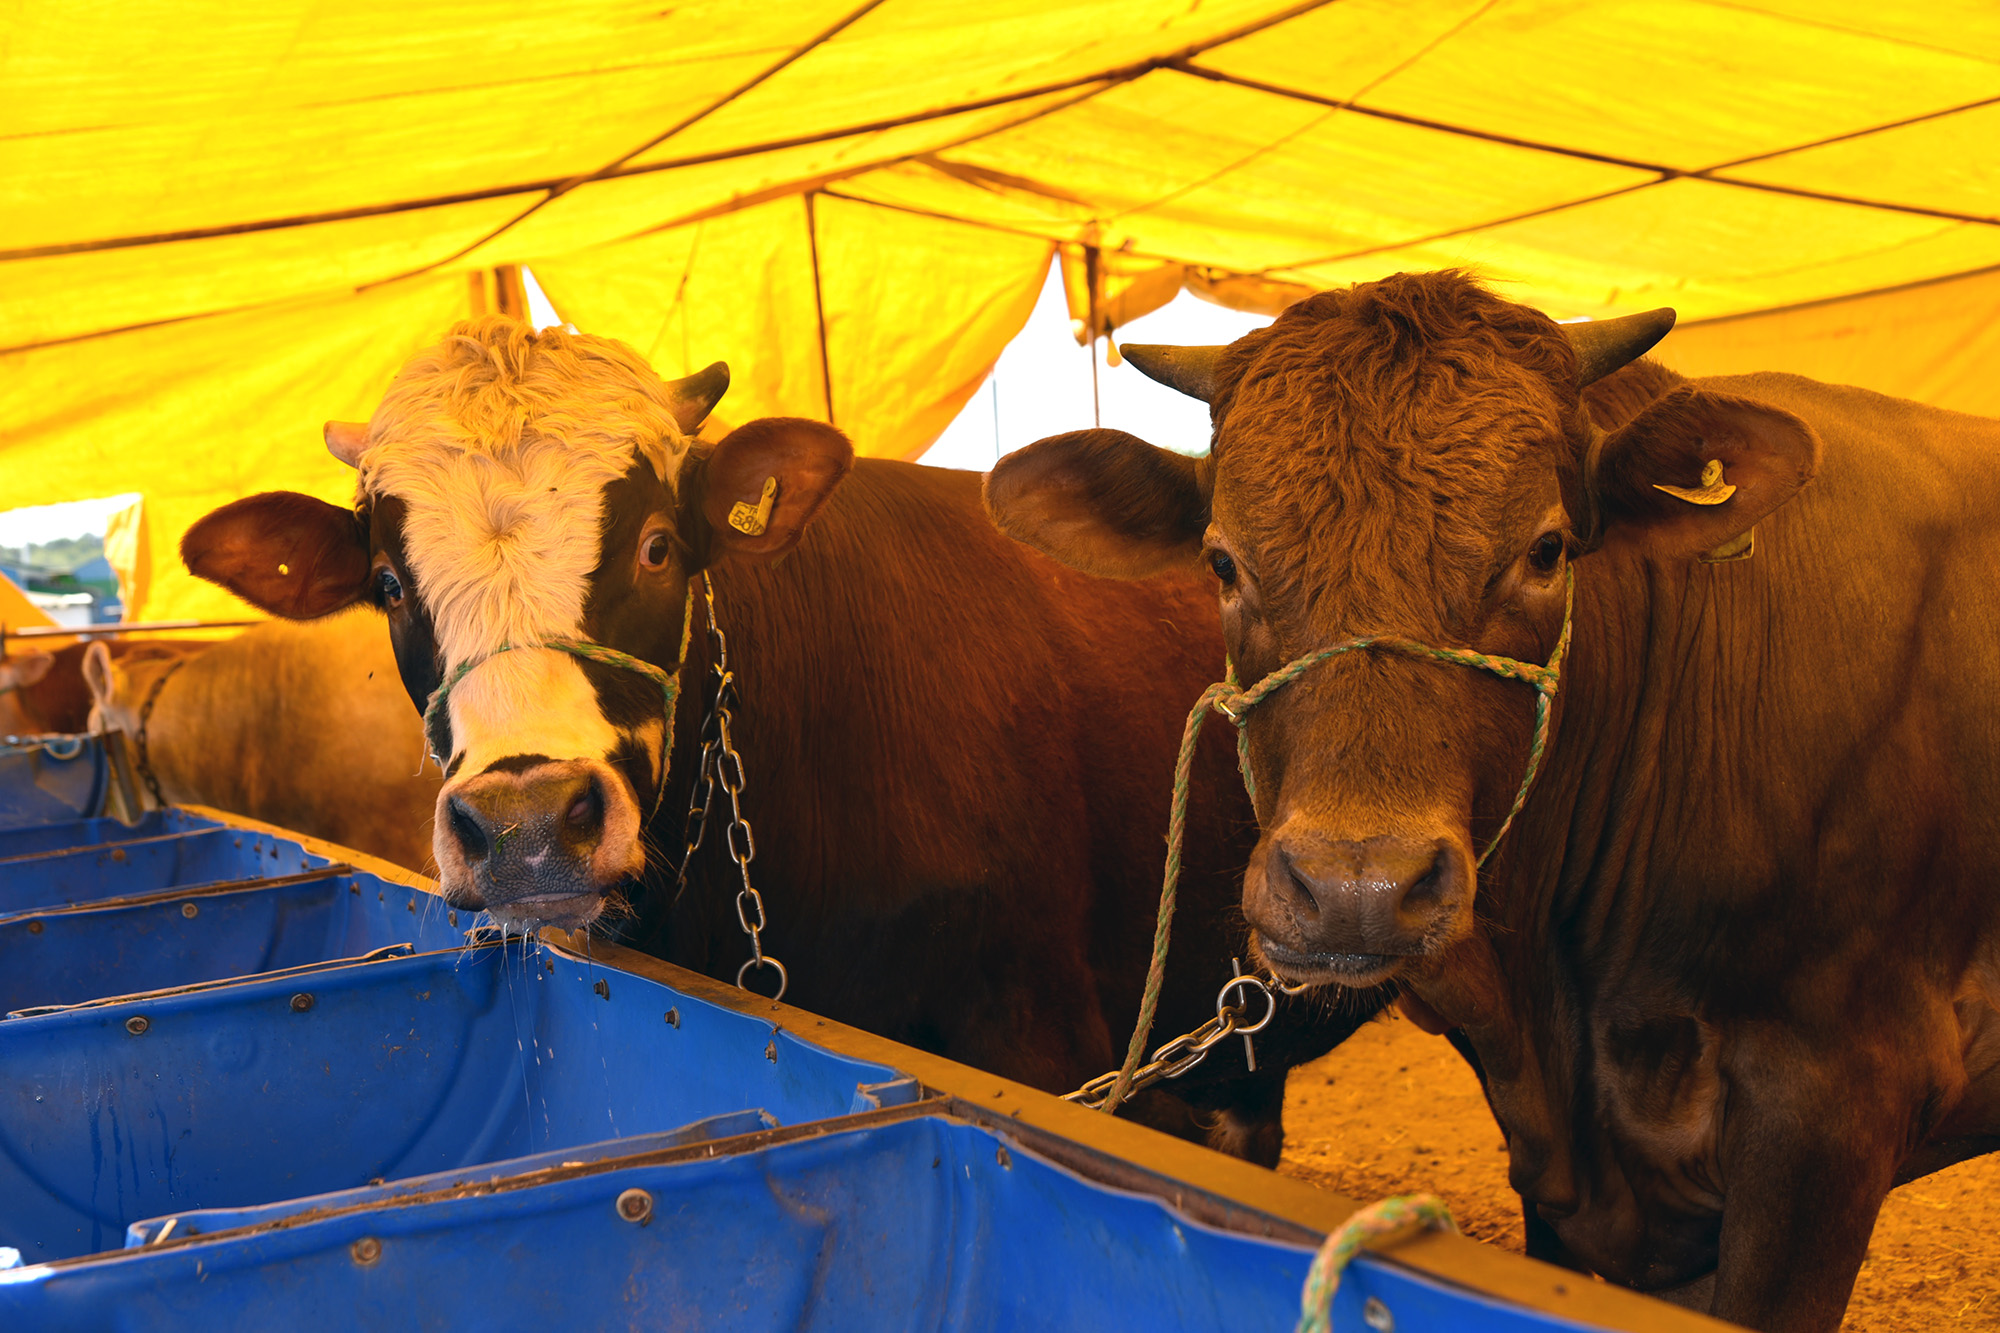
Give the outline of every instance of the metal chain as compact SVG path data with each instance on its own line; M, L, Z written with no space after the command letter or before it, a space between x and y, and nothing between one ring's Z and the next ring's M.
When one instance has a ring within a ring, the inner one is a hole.
M1165 1080L1179 1077L1199 1065L1214 1047L1233 1035L1243 1037L1249 1069L1254 1073L1256 1066L1251 1037L1274 1021L1279 1003L1275 991L1296 995L1308 987L1288 987L1275 978L1242 974L1239 960L1231 960L1235 974L1217 993L1216 1016L1192 1031L1172 1039L1155 1050L1151 1060L1134 1071L1128 1096ZM1102 1110L1122 1071L1115 1069L1093 1079L1061 1098L1092 1110ZM1265 999L1268 1008L1254 1025L1241 1023L1247 1005L1231 1005L1230 996L1239 989L1249 989Z
M684 833L685 850L677 879L676 902L686 890L695 854L703 842L718 784L729 798L730 818L724 833L727 850L738 869L742 883L735 904L738 922L749 939L752 956L737 971L736 986L747 991L746 979L751 970L775 970L779 982L771 1000L781 1000L788 986L788 971L780 960L764 951L760 936L769 927L764 901L753 882L750 866L756 855L754 832L742 812L740 798L747 781L742 760L732 741L733 712L739 701L729 663L726 636L718 625L712 585L705 573L701 576L711 663L706 706L700 731L701 752Z

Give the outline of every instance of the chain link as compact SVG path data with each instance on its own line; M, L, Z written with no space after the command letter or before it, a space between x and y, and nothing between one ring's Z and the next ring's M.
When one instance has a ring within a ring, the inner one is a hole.
M764 900L754 884L750 868L756 854L754 831L742 812L740 799L747 780L741 757L733 743L732 729L738 697L729 663L726 636L718 626L713 588L705 573L701 576L711 660L706 706L700 731L701 752L684 833L685 848L677 879L676 902L686 890L694 858L704 839L718 787L729 798L729 820L724 831L725 848L737 867L742 885L734 901L738 922L750 941L751 957L738 969L737 988L748 990L746 979L751 970L775 970L778 982L773 1001L782 999L790 980L783 962L765 952L760 937L769 925Z
M1241 974L1239 960L1231 960L1236 974L1218 991L1216 1016L1192 1031L1172 1039L1155 1050L1152 1059L1135 1071L1128 1095L1189 1072L1205 1059L1211 1050L1233 1035L1244 1039L1249 1070L1255 1071L1255 1059L1250 1038L1273 1022L1278 1008L1277 992L1294 995L1306 990L1305 986L1288 987L1274 977ZM1115 1069L1093 1079L1061 1098L1092 1110L1102 1110L1121 1072ZM1231 1005L1231 995L1242 988L1253 991L1267 1002L1265 1012L1253 1025L1242 1022L1247 1006Z

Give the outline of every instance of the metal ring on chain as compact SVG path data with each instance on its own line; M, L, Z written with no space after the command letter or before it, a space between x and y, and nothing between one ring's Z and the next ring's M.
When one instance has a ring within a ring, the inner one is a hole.
M1228 997L1233 990L1247 986L1252 988L1266 999L1267 1013L1254 1025L1236 1026L1233 1031L1238 1035L1247 1036L1260 1032L1272 1022L1277 1012L1278 1003L1269 986L1262 978L1254 974L1247 974L1233 977L1222 985L1217 995L1218 1013L1233 1006L1228 1006Z
M779 983L777 991L768 998L774 1003L781 1001L788 986L788 972L783 963L775 957L766 955L747 959L739 969L736 978L736 985L738 989L747 991L751 989L745 984L746 975L754 968L759 969L766 967L772 968L778 973Z

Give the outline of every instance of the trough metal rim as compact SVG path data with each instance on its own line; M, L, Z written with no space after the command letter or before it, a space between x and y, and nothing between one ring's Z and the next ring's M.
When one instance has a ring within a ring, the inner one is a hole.
M311 883L330 878L353 877L356 867L336 863L288 875L209 882L185 886L172 886L135 895L24 909L0 915L0 926L9 926L23 921L145 907L172 902L197 900ZM96 844L104 847L124 844Z
M634 973L711 1004L770 1022L775 1028L843 1055L897 1068L945 1100L922 1099L913 1106L953 1115L1020 1140L1023 1146L1085 1177L1131 1192L1153 1195L1200 1223L1262 1238L1314 1245L1363 1205L1359 1202L1137 1124L1067 1103L1050 1094L754 994L619 945L545 927L540 932L544 946L567 958ZM1629 1333L1719 1333L1739 1326L1574 1272L1448 1233L1427 1232L1377 1256L1443 1282L1560 1318Z

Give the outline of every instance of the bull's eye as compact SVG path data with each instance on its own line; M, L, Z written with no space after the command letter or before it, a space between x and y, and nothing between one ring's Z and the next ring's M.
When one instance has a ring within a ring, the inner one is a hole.
M385 566L377 569L375 576L375 590L379 604L386 609L392 609L399 606L404 599L404 590L400 581L392 570Z
M1531 548L1529 554L1530 563L1538 571L1544 573L1553 572L1561 562L1565 551L1565 543L1561 533L1549 532L1539 537Z
M640 557L641 564L648 569L660 568L665 565L671 553L672 543L667 533L662 531L650 534L642 542Z
M1217 550L1210 553L1209 562L1212 569L1224 587L1233 586L1237 579L1237 567L1232 557L1225 552Z

